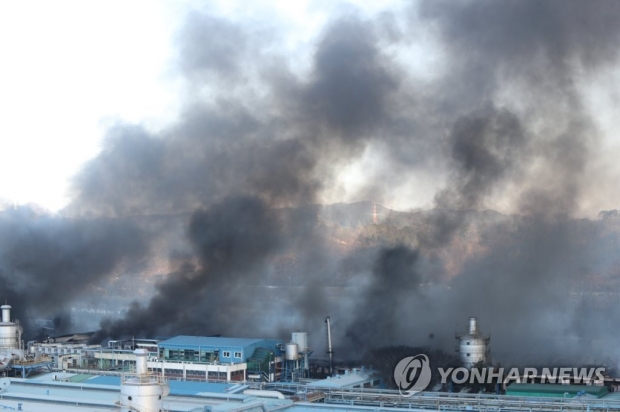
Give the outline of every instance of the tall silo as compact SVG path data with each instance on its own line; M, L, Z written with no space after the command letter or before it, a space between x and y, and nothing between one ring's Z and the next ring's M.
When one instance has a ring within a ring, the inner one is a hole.
M458 350L462 365L468 369L478 365L486 366L490 360L490 350L489 346L490 340L490 336L483 335L479 329L476 316L469 319L468 331L464 334L457 334L456 337L459 341Z

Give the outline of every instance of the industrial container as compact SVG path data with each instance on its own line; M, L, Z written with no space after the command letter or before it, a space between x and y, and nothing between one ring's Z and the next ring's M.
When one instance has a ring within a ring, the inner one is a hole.
M286 344L285 353L285 359L288 360L298 360L299 358L299 353L297 344L293 342L291 342Z
M307 341L308 340L306 332L293 332L292 335L292 342L297 344L298 348L298 351L302 353L307 351L308 348Z

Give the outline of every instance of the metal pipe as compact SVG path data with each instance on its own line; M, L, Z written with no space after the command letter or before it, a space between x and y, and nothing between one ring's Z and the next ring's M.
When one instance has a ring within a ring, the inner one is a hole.
M327 353L329 357L329 373L331 377L333 374L333 350L332 346L331 329L330 317L328 316L325 320L326 325L327 341Z

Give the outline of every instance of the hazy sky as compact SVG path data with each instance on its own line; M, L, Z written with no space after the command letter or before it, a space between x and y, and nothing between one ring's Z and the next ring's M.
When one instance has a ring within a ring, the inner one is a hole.
M189 10L197 8L200 1L4 1L0 3L0 197L22 204L34 202L51 210L61 209L68 201L68 180L74 176L84 162L99 153L101 139L108 126L119 120L142 123L155 130L174 118L180 88L172 68L175 35ZM309 5L308 2L205 2L199 8L217 16L227 16L231 20L260 21L267 25L279 25L292 35L284 41L294 54L312 41L320 27L329 19L330 10L347 6L347 2ZM371 14L383 6L365 6ZM300 53L300 64L303 64L303 53Z
M85 162L98 154L104 132L117 121L140 123L152 130L158 130L175 118L182 100L190 91L175 68L176 36L192 9L253 27L258 35L276 28L281 37L276 43L292 68L302 74L310 67L315 44L323 28L336 16L350 9L363 17L375 17L387 10L392 10L396 25L401 11L410 6L410 2L318 1L224 1L202 2L180 1L137 1L0 1L0 143L0 197L19 203L34 202L53 211L60 209L70 201L68 190L70 180ZM599 167L614 165L618 147L615 122L617 99L618 76L614 70L596 80L581 86L604 138ZM385 53L399 62L419 80L441 74L442 52L421 27L417 37L403 49L386 47ZM381 176L372 147L368 147L364 156L343 168L333 192L325 191L325 201L359 201L360 194L355 191L369 172ZM394 191L395 195L382 201L395 208L430 207L438 181L420 172ZM615 188L616 179L610 178L599 184L605 189L581 207L590 213L614 205L606 200ZM501 209L500 201L494 205Z
M166 115L174 95L165 78L166 60L170 54L170 39L175 17L165 5L154 2L9 1L0 3L0 48L3 54L0 69L0 108L2 115L0 130L2 149L0 153L0 196L21 203L34 202L55 211L66 203L67 182L84 161L96 155L105 124L116 118L157 123L159 118Z

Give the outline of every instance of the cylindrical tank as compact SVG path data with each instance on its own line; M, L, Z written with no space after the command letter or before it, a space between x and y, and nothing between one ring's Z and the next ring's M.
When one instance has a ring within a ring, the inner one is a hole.
M479 363L486 364L487 344L487 339L482 338L469 335L465 335L460 338L459 347L459 351L461 362L466 369L470 369L475 365Z
M121 381L121 412L150 411L163 411L163 398L169 394L169 387L162 377L157 375L148 373L147 364L147 358L148 352L144 349L136 349L134 353L136 357L136 374L131 374L123 377Z
M478 332L477 322L477 318L475 317L470 317L469 320L469 334L474 335L476 335Z
M299 352L303 353L304 351L305 353L308 348L307 341L307 333L305 332L293 332L292 335L292 342L297 344Z
M488 348L489 338L482 336L477 324L477 318L470 316L467 334L456 336L459 340L459 345L458 349L462 365L468 369L470 369L477 364L487 364L489 351Z
M285 359L288 360L298 360L299 358L298 347L296 343L292 342L286 344L285 353Z
M20 349L21 337L23 330L22 326L17 323L11 322L10 317L11 306L7 304L0 306L2 310L2 321L0 324L0 352L14 351Z
M0 352L5 352L8 350L20 349L20 345L22 328L21 325L13 324L4 324L4 321L0 326Z
M12 308L10 305L6 304L0 307L1 310L2 308L2 322L5 323L10 323L10 311Z
M147 368L147 360L148 352L146 349L140 348L142 349L135 349L134 353L136 357L136 374L142 375L147 374L148 369Z

